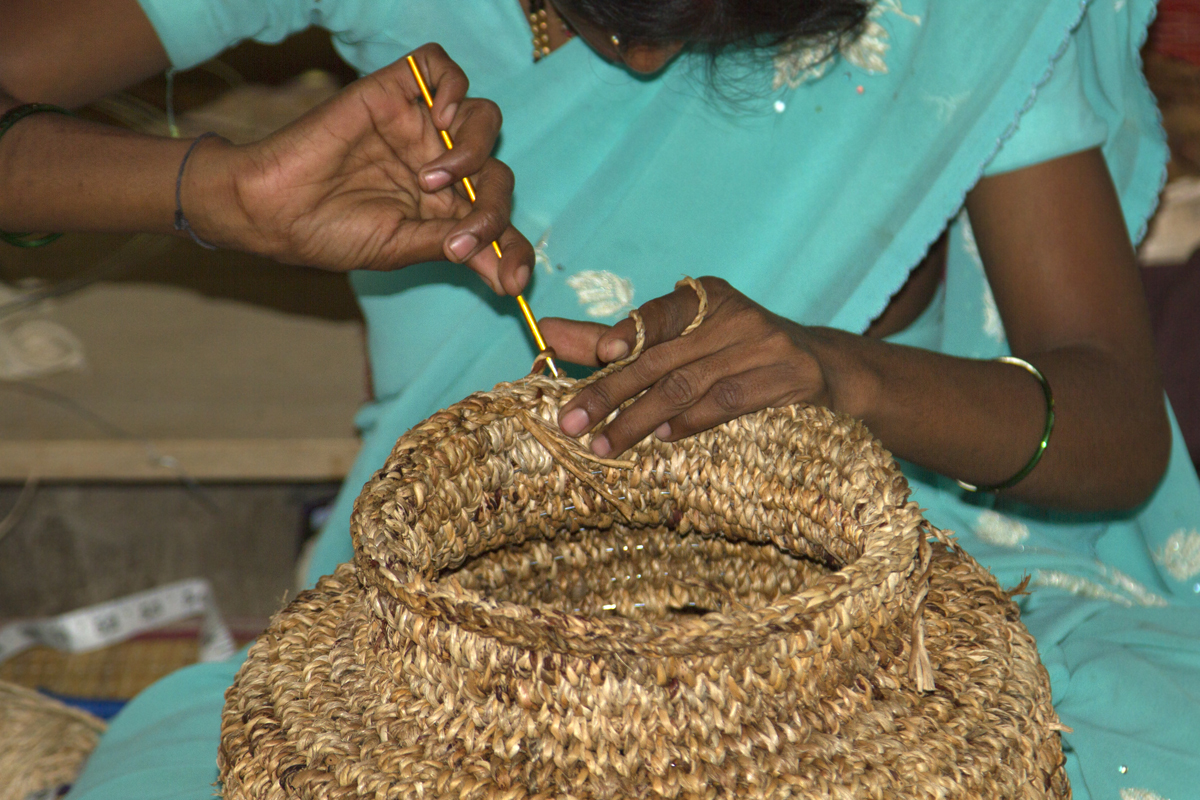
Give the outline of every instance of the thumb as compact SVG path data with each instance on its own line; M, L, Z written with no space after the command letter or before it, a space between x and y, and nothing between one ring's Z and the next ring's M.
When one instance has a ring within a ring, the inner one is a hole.
M602 365L596 353L598 343L603 334L609 331L610 327L599 323L569 320L552 317L548 317L539 321L539 327L548 344L562 360L585 366L598 367Z

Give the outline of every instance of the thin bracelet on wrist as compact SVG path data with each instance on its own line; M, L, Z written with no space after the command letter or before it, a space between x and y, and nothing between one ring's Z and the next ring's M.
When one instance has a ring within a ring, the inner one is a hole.
M1010 488L1028 476L1040 461L1048 445L1055 424L1055 407L1053 394L1049 383L1041 371L1024 359L1012 356L1003 356L994 360L1023 368L1037 379L1043 391L1046 408L1045 422L1042 436L1032 457L1016 474L1002 483L986 486L974 485L961 480L956 481L960 487L970 492L996 492Z
M206 249L214 250L218 247L209 243L199 237L192 228L183 210L182 203L182 185L185 172L188 162L198 145L206 139L211 138L222 138L217 133L210 131L200 135L195 139L185 153L179 167L175 190L175 199L176 205L174 219L174 226L177 231L186 232L195 243Z
M69 110L52 104L36 103L28 103L11 108L0 117L0 139L17 123L29 116L40 113L53 113L74 116ZM14 246L26 248L39 247L50 243L61 237L60 233L43 234L21 233L12 233L0 231L0 239Z

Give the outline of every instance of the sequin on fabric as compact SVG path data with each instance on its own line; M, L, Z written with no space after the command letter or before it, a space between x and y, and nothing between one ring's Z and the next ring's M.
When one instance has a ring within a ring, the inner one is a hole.
M891 45L889 32L879 20L886 14L891 13L919 26L922 18L904 12L900 0L879 0L869 12L867 21L860 35L850 40L836 39L816 43L808 42L783 46L774 58L775 74L772 87L777 90L786 87L794 89L807 82L822 77L831 67L835 56L839 56L852 65L870 74L888 74L886 56Z
M1185 581L1200 574L1200 533L1195 530L1186 533L1180 529L1170 537L1161 549L1155 553L1155 558L1173 578L1179 581Z

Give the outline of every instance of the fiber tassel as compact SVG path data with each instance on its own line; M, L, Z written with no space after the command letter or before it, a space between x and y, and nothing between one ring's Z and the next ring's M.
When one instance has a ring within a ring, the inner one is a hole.
M919 540L919 556L921 564L921 572L917 579L918 588L913 605L909 677L920 692L932 692L935 688L933 669L925 643L924 609L929 587L929 579L932 568L932 549L923 532Z

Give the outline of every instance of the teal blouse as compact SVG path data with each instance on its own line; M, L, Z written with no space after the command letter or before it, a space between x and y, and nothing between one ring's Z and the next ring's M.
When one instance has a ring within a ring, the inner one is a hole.
M638 77L601 60L578 39L533 65L528 25L517 0L140 0L177 69L193 66L246 37L271 43L315 23L330 29L340 54L364 73L386 65L426 41L439 41L472 79L472 93L496 100L506 117L498 153L517 174L514 222L538 246L538 263L527 297L537 314L617 321L633 307L669 291L681 274L721 276L769 309L804 323L864 331L948 224L952 230L946 280L932 307L896 341L958 355L988 359L1008 352L1004 331L962 208L966 192L983 176L1102 146L1133 239L1140 239L1164 179L1165 143L1137 55L1154 8L1149 0L877 0L863 37L834 56L798 47L759 64L725 63L734 100L712 91L702 61L685 55L655 78ZM1154 497L1137 512L1119 516L1054 514L962 491L952 482L908 465L915 497L934 524L949 530L1007 586L1031 576L1032 593L1023 600L1024 619L1037 638L1062 720L1075 731L1063 737L1076 798L1192 797L1200 770L1200 715L1194 690L1200 671L1200 489L1176 427L1172 465ZM312 556L310 582L350 556L348 521L352 500L403 431L441 407L527 371L535 353L511 299L495 297L464 268L432 262L393 273L360 273L352 278L366 318L376 399L359 413L364 447ZM199 666L167 679L117 718L76 790L75 797L203 797L210 793L220 699L237 663Z

